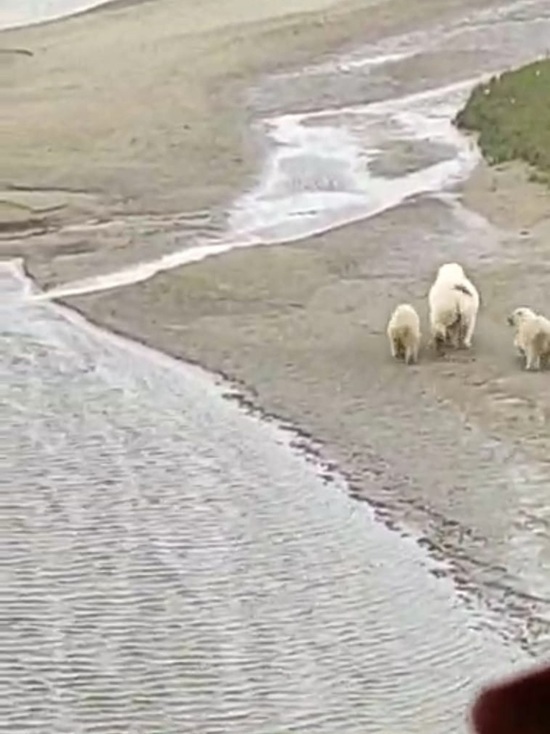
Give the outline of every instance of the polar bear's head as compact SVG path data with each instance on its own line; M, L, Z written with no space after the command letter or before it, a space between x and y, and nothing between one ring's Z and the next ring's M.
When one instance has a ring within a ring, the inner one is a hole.
M518 307L507 317L508 325L518 328L521 323L536 318L535 312L531 309L527 307Z
M438 271L438 278L453 279L460 279L464 278L464 271L461 265L457 263L452 262L441 265Z

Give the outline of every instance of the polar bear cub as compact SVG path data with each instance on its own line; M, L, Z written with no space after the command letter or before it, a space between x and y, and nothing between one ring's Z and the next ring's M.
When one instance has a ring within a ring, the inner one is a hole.
M461 265L457 263L446 263L439 268L436 278L430 289L429 294L430 325L433 339L438 347L450 343L456 347L462 346L466 348L471 348L480 302L480 297L476 288L471 281L467 278Z
M525 369L530 370L540 370L542 363L550 359L550 320L526 307L518 307L508 316L508 323L515 328L514 346L525 359Z
M393 357L397 359L403 357L405 362L409 364L417 362L421 338L420 321L418 314L412 305L406 303L402 303L396 307L390 318L387 329L387 334L390 344L391 353Z

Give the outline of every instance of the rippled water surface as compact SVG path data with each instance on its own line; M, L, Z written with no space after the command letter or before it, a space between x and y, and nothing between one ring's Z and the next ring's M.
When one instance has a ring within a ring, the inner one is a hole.
M8 732L240 732L310 731L333 733L405 731L442 734L464 731L464 709L474 687L498 665L505 668L520 658L497 639L480 631L477 617L460 606L450 585L429 573L430 563L415 544L376 524L364 506L349 499L338 482L323 483L314 466L289 449L289 437L278 428L242 414L205 375L91 330L53 306L20 301L21 282L5 269L0 284L5 297L0 313L2 352L0 374L3 425L3 574L0 595L3 712L0 730Z

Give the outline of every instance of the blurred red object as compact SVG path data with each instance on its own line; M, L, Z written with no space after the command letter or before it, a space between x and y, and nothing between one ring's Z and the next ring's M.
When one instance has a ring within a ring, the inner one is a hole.
M529 671L507 680L487 687L479 695L472 709L472 723L476 734L550 734L550 666Z

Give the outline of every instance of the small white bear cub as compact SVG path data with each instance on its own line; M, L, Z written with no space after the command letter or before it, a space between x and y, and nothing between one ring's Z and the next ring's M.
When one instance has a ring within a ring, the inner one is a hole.
M392 356L396 359L403 358L406 364L417 363L421 337L420 324L420 319L414 307L407 303L403 303L396 307L388 323L387 332Z
M508 317L508 323L515 328L514 346L525 359L525 370L540 370L543 363L550 361L550 320L526 307L517 307Z

